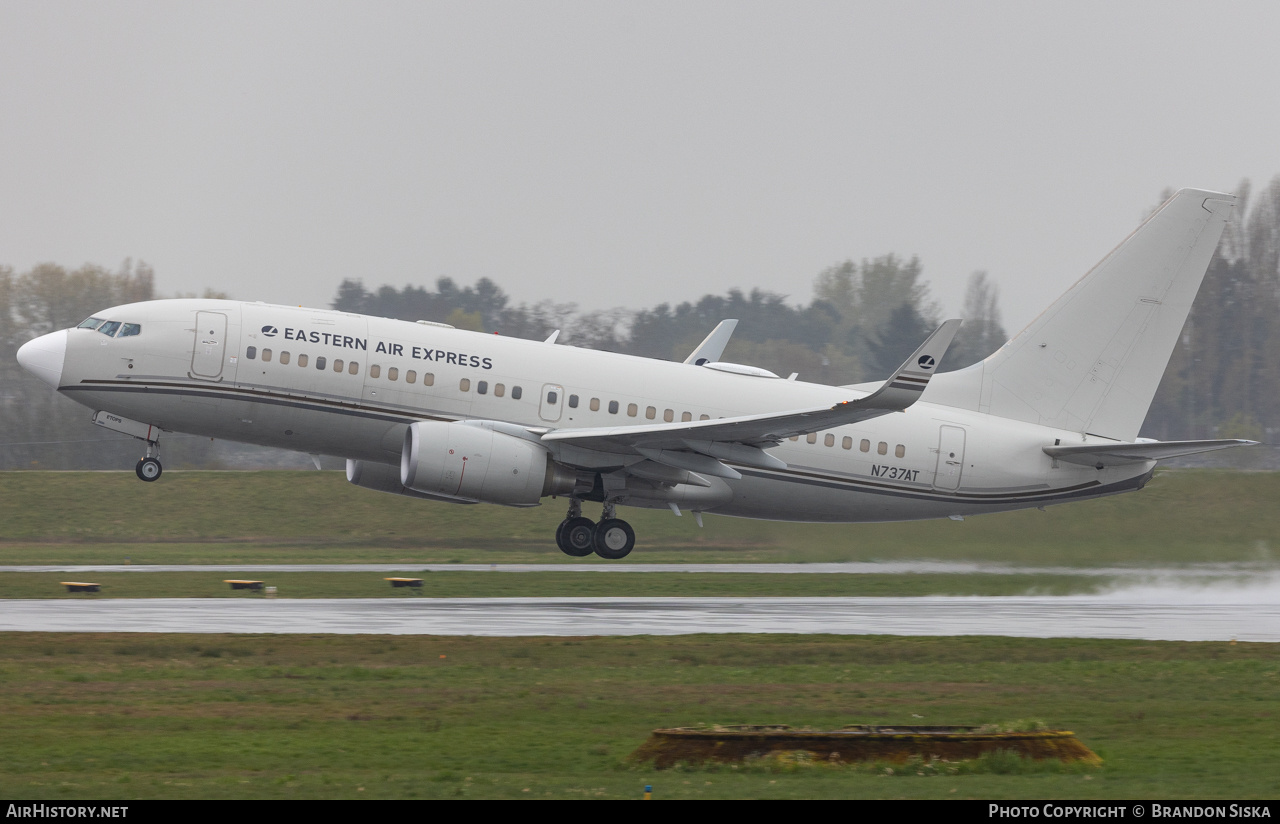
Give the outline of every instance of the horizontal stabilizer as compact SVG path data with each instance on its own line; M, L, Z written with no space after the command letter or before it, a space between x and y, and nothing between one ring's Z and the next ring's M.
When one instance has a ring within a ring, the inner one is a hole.
M1237 439L1218 439L1156 442L1096 444L1044 447L1043 452L1060 461L1099 468L1135 464L1240 446L1257 445L1256 441Z

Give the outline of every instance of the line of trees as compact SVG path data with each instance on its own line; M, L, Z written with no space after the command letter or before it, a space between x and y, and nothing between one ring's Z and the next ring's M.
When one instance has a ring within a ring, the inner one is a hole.
M816 275L809 304L790 303L788 296L756 289L634 310L580 311L574 303L550 301L514 305L498 284L484 277L469 287L441 277L431 289L420 285L365 287L360 279L343 280L332 304L335 309L387 317L441 321L461 328L539 340L560 329L560 343L680 361L722 318L741 320L724 358L823 383L843 385L882 379L939 323L940 309L932 298L920 259L888 255L833 265ZM1255 196L1247 180L1240 184L1241 205L1215 256L1144 426L1143 435L1158 438L1245 437L1269 442L1280 419L1280 309L1280 175ZM114 272L91 264L72 270L45 263L20 274L0 265L0 468L122 468L135 461L138 447L131 439L115 439L87 423L87 410L55 394L16 365L15 352L23 342L53 329L64 328L107 306L156 297L152 269L128 261ZM962 314L966 322L944 364L944 370L964 367L989 355L1008 338L1001 322L997 287L983 271L969 277ZM191 466L310 465L302 456L172 437L165 445L166 464Z
M437 320L468 329L537 340L561 329L560 343L661 359L680 360L721 320L732 317L741 320L724 359L757 365L785 375L797 371L807 380L846 385L883 377L902 362L939 322L940 309L930 296L919 259L888 255L859 262L847 261L821 272L815 280L815 298L806 306L792 305L784 295L756 289L746 293L736 289L673 306L669 303L633 311L620 309L580 312L575 304L550 302L513 305L500 287L487 278L462 289L450 278L439 278L434 291L414 285L399 290L385 284L371 292L358 280L344 280L332 305L339 310L409 320ZM952 369L980 360L1004 342L996 288L984 271L970 275L965 301L966 322L947 361Z

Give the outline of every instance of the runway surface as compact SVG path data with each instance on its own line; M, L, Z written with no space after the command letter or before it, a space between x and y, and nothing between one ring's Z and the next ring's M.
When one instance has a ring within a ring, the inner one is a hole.
M1091 596L973 597L723 598L642 597L580 598L350 599L269 600L256 595L242 599L0 600L0 631L403 634L502 636L671 635L702 633L816 633L912 635L985 635L1203 641L1280 641L1280 599L1275 588L1136 589Z
M0 572L46 572L67 573L120 572L232 572L255 573L286 572L411 572L490 571L516 573L562 572L661 573L832 574L988 574L1011 575L1038 574L1118 577L1193 578L1277 573L1276 565L1234 564L1205 564L1166 568L1132 567L1112 567L1090 568L1023 566L1002 564L956 563L929 561L810 563L713 563L657 564L604 562L532 564L240 564L196 565L38 565L0 566Z

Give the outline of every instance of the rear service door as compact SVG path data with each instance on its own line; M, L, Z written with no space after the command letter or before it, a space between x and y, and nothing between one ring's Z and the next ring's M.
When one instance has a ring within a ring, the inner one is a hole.
M215 380L221 377L225 356L227 325L227 318L225 314L208 312L197 312L193 348L193 354L191 370L192 376L209 380Z
M544 421L553 422L560 420L562 412L564 391L562 386L547 383L542 389L542 394L540 402L540 416Z
M956 490L960 485L964 462L965 430L956 426L942 425L940 429L939 447L934 487L941 490Z

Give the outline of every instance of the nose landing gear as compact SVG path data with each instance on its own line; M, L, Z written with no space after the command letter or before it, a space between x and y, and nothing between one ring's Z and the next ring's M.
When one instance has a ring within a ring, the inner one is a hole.
M135 468L136 476L144 482L154 482L162 475L162 467L158 458L159 450L158 439L162 430L159 426L129 419L105 410L98 410L92 417L93 424L128 435L147 444L144 457L139 460Z
M572 500L566 517L556 529L556 544L565 554L575 557L584 557L594 553L607 560L618 560L627 556L635 546L635 533L631 526L624 521L614 517L616 505L606 502L599 525L581 515L581 501Z
M138 478L145 482L153 482L159 479L162 473L162 466L158 458L158 440L146 440L147 446L146 455L137 462L135 472Z

